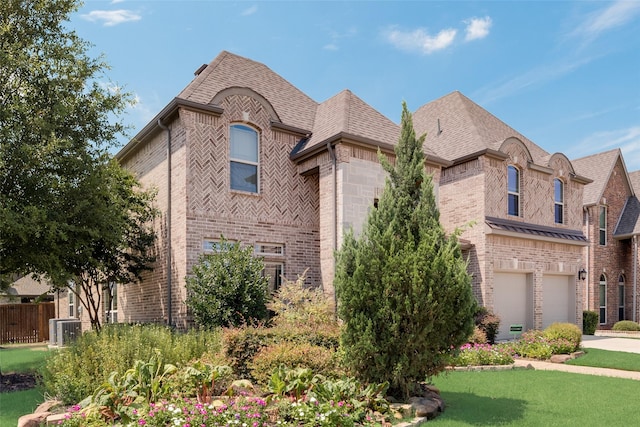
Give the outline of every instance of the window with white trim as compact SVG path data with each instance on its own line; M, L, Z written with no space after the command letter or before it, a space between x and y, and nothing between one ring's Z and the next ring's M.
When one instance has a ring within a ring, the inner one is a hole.
M71 318L75 318L77 314L76 311L76 295L69 289L68 291L67 289L68 295L68 301L69 317Z
M508 168L508 215L516 216L520 216L520 171L514 166L509 165Z
M564 224L563 212L564 214L564 183L559 179L554 179L554 208L555 224Z
M230 143L230 187L232 190L243 191L253 193L258 193L259 185L258 179L259 175L259 155L258 132L248 126L239 124L230 125L229 139Z
M264 265L263 276L268 277L269 279L269 291L274 292L279 289L282 284L284 269L284 244L274 243L256 243L254 247L255 254L263 258Z
M237 242L231 240L227 240L223 241L218 239L205 239L203 242L203 251L207 253L218 252L223 252L227 250Z
M103 296L104 318L104 323L117 323L117 283L111 283L103 289Z
M625 280L624 275L621 274L619 277L618 286L618 321L625 320Z
M599 284L599 324L606 324L606 302L607 298L606 291L606 277L601 274Z
M599 212L599 244L602 245L606 245L607 240L606 235L607 227L606 229L607 219L607 209L605 206L601 206Z

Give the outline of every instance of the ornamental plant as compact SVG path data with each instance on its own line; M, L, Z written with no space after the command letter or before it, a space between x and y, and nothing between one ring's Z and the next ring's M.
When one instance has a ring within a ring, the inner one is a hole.
M612 329L615 331L640 331L640 324L637 323L632 321L624 320L625 321L620 321L614 324Z
M514 362L510 346L502 344L493 345L489 344L473 344L469 343L459 347L459 353L452 359L452 365L457 366L472 366L495 365L508 365Z
M444 370L449 359L447 353L464 343L473 331L473 316L476 305L471 288L471 280L457 240L459 231L447 236L440 222L431 176L426 174L423 147L424 137L416 138L411 115L403 102L401 136L395 148L395 162L393 166L380 152L379 159L388 177L377 208L371 209L359 237L349 231L345 234L343 246L337 253L336 273L334 283L338 300L338 313L344 324L341 340L345 363L360 380L369 383L389 382L391 395L407 398L418 383Z
M252 247L241 247L239 243L232 243L222 238L219 252L200 255L198 263L193 266L191 275L186 278L187 297L186 304L193 314L195 322L201 327L208 328L238 326L266 319L268 314L266 306L268 287L268 278L263 275L264 265L263 260L254 256Z

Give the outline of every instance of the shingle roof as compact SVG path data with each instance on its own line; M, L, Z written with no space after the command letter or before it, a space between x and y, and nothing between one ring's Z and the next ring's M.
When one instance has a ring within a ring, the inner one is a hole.
M640 170L632 172L631 171L628 175L633 189L636 194L640 191Z
M283 123L289 125L308 130L312 129L316 111L317 103L279 75L263 64L228 52L223 51L199 73L196 78L177 96L180 98L204 104L210 103L216 94L222 90L232 87L247 87L257 92L270 102L278 114Z
M486 217L485 221L488 226L493 229L543 237L570 240L580 242L587 242L587 239L582 230L570 230L558 228L543 226L498 218L494 217Z
M34 279L30 276L23 276L11 284L7 290L6 289L6 294L10 295L21 296L38 296L49 292L50 288L46 282L40 282Z
M638 220L640 217L640 201L634 196L632 196L627 199L614 233L614 237L623 238L636 234L640 234L640 223Z
M487 149L498 150L505 139L509 137L515 137L519 139L526 145L532 156L535 163L546 165L541 159L548 158L549 154L531 141L459 92L455 91L443 97L422 106L413 114L414 126L418 135L426 133L425 145L442 158L452 161Z
M586 176L594 181L584 187L583 196L583 205L587 206L590 205L598 204L603 194L604 190L618 158L622 156L620 149L615 149L605 152L599 153L571 161L575 171L579 175Z

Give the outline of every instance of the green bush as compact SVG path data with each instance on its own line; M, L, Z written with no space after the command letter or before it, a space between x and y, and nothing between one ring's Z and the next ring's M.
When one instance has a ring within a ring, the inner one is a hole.
M555 344L555 349L554 354L563 353L570 353L578 350L580 346L582 336L582 332L579 327L571 323L553 323L545 329L543 335L554 348Z
M339 326L335 322L320 328L310 325L281 324L270 328L252 326L225 330L223 336L225 356L236 374L241 378L252 379L249 364L260 350L265 347L286 342L311 345L321 347L333 351L337 350L339 343Z
M583 311L583 333L586 335L594 335L599 321L599 314L594 311Z
M268 278L263 275L264 265L262 259L254 257L254 248L250 246L241 248L239 243L231 243L222 239L220 252L203 254L199 257L199 261L192 269L191 275L186 278L187 297L186 304L193 314L196 323L205 328L239 326L266 319L268 314L266 305L268 289Z
M122 374L134 366L136 361L149 361L154 355L159 354L165 363L181 366L191 360L207 354L213 355L221 350L221 340L219 332L191 331L184 333L176 333L163 326L114 324L104 326L99 334L94 332L86 332L68 347L60 350L49 359L42 370L42 381L47 393L58 398L67 404L76 403L90 395L102 384L107 381L111 373L115 371Z
M475 326L474 329L473 333L469 339L469 343L476 344L483 344L487 343L487 337L484 331L477 326Z
M620 321L614 324L613 328L611 328L615 331L640 331L640 324L637 323L632 321L624 320L625 321Z
M452 359L452 365L457 366L472 366L495 365L508 365L514 362L510 346L502 344L495 345L485 344L466 344L459 348L459 353Z
M552 348L547 341L542 331L536 330L530 330L523 333L521 337L517 342L508 344L513 355L525 358L529 358L545 360L551 357L553 353Z
M282 342L281 343L263 347L247 365L251 373L251 377L260 385L266 385L275 369L283 366L289 369L303 368L307 368L315 373L327 376L337 376L338 370L336 352L323 347L316 346L305 343Z

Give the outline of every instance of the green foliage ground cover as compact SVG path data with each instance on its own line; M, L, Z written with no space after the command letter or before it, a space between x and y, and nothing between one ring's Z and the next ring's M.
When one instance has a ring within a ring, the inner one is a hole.
M591 348L587 348L584 355L566 362L565 363L570 365L595 367L617 369L631 371L640 371L640 354L624 352L610 351Z
M640 405L629 405L629 400L619 396L632 396L637 394L638 382L633 380L603 377L553 371L509 370L508 371L452 372L434 379L434 385L441 390L441 394L447 405L446 411L437 418L425 425L446 426L568 426L629 425L630 420L640 419Z

